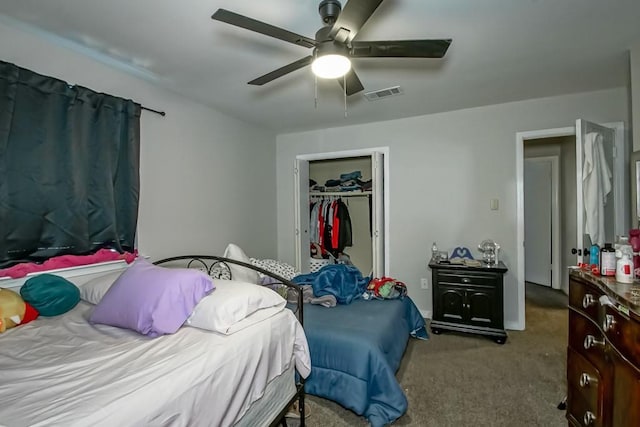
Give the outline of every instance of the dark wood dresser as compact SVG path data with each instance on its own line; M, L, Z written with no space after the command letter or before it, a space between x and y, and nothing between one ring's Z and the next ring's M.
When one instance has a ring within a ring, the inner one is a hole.
M469 267L462 265L430 262L429 266L432 272L433 296L433 316L430 326L433 333L438 335L441 331L446 330L486 335L494 339L497 343L502 344L506 343L507 336L504 327L503 290L503 275L508 271L505 265L501 262L494 266Z
M612 279L597 277L588 272L578 270L570 272L569 313L569 332L567 356L567 418L572 426L640 426L640 292L640 284L621 284Z

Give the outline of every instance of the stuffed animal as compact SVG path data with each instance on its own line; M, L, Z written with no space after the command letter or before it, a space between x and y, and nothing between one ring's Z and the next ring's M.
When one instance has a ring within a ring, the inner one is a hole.
M24 324L36 319L39 315L38 311L29 304L25 302L19 294L8 289L0 288L0 333L5 332L6 329L12 328L18 325Z

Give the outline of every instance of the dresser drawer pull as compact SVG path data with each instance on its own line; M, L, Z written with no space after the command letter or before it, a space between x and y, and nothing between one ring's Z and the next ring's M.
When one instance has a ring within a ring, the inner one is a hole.
M590 411L586 411L584 415L583 420L584 425L588 426L593 424L595 422L596 418L596 416Z
M603 321L603 330L606 332L610 331L614 326L616 322L614 316L609 314L605 314L605 318Z
M461 279L462 283L471 283L471 279L466 277L464 277Z
M583 308L587 309L587 308L596 303L596 301L593 295L591 294L585 294L582 301Z
M598 340L592 335L587 335L584 340L583 344L585 349L588 349L597 345L600 346L604 347L604 340Z
M585 388L589 387L592 383L597 383L597 379L591 376L586 373L582 373L579 379L579 383L580 387Z

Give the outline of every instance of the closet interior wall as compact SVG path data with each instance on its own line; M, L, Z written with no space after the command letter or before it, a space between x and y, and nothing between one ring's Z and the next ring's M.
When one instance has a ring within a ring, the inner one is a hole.
M372 240L370 230L370 215L369 204L370 196L359 196L345 192L341 199L348 207L352 228L352 238L353 246L345 248L344 252L349 255L353 264L361 271L364 276L371 273L373 264L372 247ZM309 161L309 177L322 186L329 179L339 179L340 175L356 171L360 171L362 175L361 181L371 180L372 163L370 157L360 157Z

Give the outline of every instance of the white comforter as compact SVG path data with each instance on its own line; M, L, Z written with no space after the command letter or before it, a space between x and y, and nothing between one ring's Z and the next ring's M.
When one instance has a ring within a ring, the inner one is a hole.
M87 322L91 306L81 301L78 306L65 315L52 318L40 318L33 322L10 330L0 335L0 425L9 427L30 426L100 426L183 425L224 426L231 425L244 415L251 403L260 397L267 383L282 373L294 362L303 376L308 374L310 367L309 352L302 328L291 312L286 309L261 323L228 336L185 326L175 334L152 339L130 331L103 325L92 325ZM186 393L195 397L190 399L179 398ZM193 388L202 388L202 392L193 393Z

